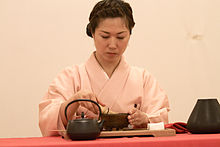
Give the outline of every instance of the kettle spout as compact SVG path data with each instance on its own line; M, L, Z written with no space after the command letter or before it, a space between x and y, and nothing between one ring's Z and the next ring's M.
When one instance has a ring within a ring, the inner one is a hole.
M103 128L103 126L104 120L101 120L99 123L99 128L101 132Z

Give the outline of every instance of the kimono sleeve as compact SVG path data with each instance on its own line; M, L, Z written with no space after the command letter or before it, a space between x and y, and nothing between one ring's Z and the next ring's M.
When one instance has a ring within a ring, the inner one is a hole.
M60 135L55 131L50 131L52 130L56 130L61 129L61 130L65 129L64 125L62 123L61 118L59 118L59 110L62 103L68 99L73 96L73 95L77 90L79 86L78 82L79 77L76 76L78 76L77 67L73 66L75 67L69 67L63 70L53 81L50 85L47 92L46 93L39 105L39 125L41 132L43 136L47 136Z
M164 90L160 87L158 82L154 77L154 76L147 72L145 72L144 77L144 98L142 102L142 108L145 113L146 111L146 115L148 116L150 123L154 123L163 122L166 124L168 123L168 112L170 111L168 99L167 95Z

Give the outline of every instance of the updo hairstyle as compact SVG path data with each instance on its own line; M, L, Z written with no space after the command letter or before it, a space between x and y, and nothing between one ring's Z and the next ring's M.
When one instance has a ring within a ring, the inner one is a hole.
M132 31L133 26L134 28L135 23L133 19L133 14L131 6L127 3L122 0L102 0L96 4L90 14L89 19L89 24L87 25L86 32L88 36L92 37L92 35L102 19L109 18L113 18L120 17L124 19L127 27L129 30L131 35Z

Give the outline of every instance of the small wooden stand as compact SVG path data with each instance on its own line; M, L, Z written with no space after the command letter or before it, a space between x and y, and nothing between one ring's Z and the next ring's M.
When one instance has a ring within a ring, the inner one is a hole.
M144 129L140 130L128 130L112 131L102 131L99 137L126 137L143 136L150 136L157 137L170 136L174 136L176 135L176 131L173 129L157 130L145 130L147 129L143 130Z

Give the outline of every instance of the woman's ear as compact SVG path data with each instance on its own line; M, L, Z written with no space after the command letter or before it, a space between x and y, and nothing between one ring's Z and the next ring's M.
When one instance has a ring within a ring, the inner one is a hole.
M93 32L92 34L92 38L94 38L95 34Z

